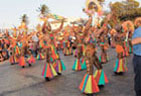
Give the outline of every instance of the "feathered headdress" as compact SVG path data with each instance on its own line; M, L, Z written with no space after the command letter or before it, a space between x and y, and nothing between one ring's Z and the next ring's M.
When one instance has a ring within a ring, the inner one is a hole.
M134 23L133 25L132 21L128 20L129 21L125 21L122 25L124 32L125 32L129 31L134 32Z
M101 6L97 0L87 0L86 3L86 8L82 10L85 12L89 15L89 14L93 15L95 12L99 12L98 13L100 16L102 12L102 7Z

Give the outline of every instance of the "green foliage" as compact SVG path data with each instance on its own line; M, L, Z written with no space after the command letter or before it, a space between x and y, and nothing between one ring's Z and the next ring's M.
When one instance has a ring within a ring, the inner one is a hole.
M138 2L135 0L125 0L127 1L120 2L110 3L110 7L111 11L113 14L113 18L109 22L111 26L114 26L115 20L119 22L121 22L127 20L133 20L137 17L141 16L141 7L139 7L139 2Z
M141 9L140 11L141 8L139 8L139 2L138 2L134 0L126 0L128 1L120 2L116 2L112 4L111 5L111 11L115 13L117 14L115 15L119 18L118 19L122 20L131 19L135 19L133 18L137 17L141 15Z

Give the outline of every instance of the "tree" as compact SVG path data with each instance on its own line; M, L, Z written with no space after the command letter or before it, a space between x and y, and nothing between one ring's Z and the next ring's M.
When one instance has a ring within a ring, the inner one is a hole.
M140 12L141 8L139 5L139 4L140 3L135 0L126 0L126 1L111 3L109 4L111 11L112 15L113 13L112 18L109 22L109 24L113 27L118 23L122 22L123 21L129 20L133 20L137 17L140 17L141 15L141 10Z
M139 2L138 2L134 0L125 0L127 1L120 2L116 2L112 4L111 2L110 4L111 12L115 14L114 15L118 18L115 19L119 20L118 19L121 21L126 20L131 20L135 18L136 17L141 16L141 10L140 12L141 8L140 6L139 8Z

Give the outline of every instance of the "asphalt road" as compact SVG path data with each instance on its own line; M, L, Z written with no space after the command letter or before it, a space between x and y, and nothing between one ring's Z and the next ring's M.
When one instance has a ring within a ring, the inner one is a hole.
M82 80L83 77L87 70L76 72L72 70L72 66L75 59L73 56L66 56L64 57L61 53L61 58L64 62L67 68L67 70L63 72L61 76L56 77L50 81L48 82L47 83L41 75L42 71L45 61L36 61L36 64L29 68L28 66L24 69L23 70L20 66L16 65L11 66L8 61L7 61L0 63L0 96L84 96L86 95L82 94L78 88L79 85ZM105 87L101 89L99 93L94 95L97 96L135 96L134 89L134 75L132 61L132 55L126 59L128 59L128 72L127 72L122 76L115 76L113 72L113 65L116 59L116 54L114 49L109 49L108 53L110 60L108 63L103 65L104 70L108 77L109 81L109 83L105 85ZM99 51L98 54L99 56Z

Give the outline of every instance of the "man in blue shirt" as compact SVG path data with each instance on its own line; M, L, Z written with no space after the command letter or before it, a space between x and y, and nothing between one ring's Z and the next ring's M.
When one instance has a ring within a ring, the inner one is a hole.
M133 58L134 70L135 74L134 85L136 86L134 86L136 94L136 96L141 96L141 19L139 20L138 20L136 25L137 27L137 28L134 32L132 39L133 51L134 56Z

